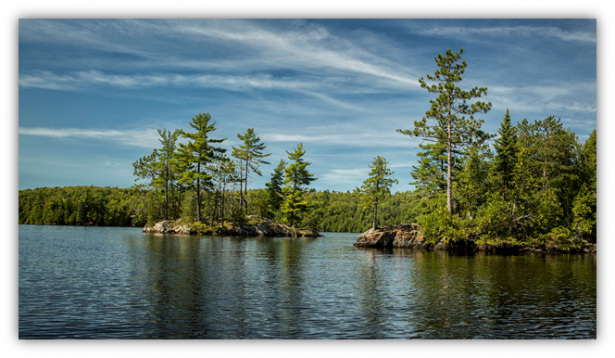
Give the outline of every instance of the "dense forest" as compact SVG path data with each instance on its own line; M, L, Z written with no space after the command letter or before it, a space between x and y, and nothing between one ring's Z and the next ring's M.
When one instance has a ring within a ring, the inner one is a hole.
M385 158L376 157L370 166L371 171L362 186L348 192L316 191L309 185L317 179L308 169L309 163L304 160L305 150L300 142L272 171L265 189L250 189L248 185L250 176L262 176L261 165L268 165L266 148L252 128L237 136L242 143L229 156L221 145L226 139L211 139L216 124L207 113L197 114L190 123L194 132L159 130L161 147L133 163L136 184L130 189L88 187L42 188L19 191L19 223L33 224L141 226L164 219L211 225L227 225L245 222L245 215L256 215L298 226L333 232L361 232L373 226L416 222L430 242L466 240L492 244L547 244L563 247L577 246L581 240L596 241L596 130L582 144L574 133L553 116L532 122L524 119L514 124L508 110L496 134L485 133L481 128L483 121L474 117L490 110L492 104L476 100L487 94L487 88L476 87L466 92L456 86L465 76L466 61L460 61L463 50L456 54L449 50L435 58L438 70L419 81L422 87L436 96L424 118L414 122L412 129L399 129L400 134L423 139L416 163L411 172L414 180L405 192L391 193L391 185L396 182Z
M162 205L148 207L149 203L156 202L151 196L151 191L135 188L131 189L87 186L26 189L19 192L19 224L123 226L143 227L147 222L148 212L157 211L155 217L161 217ZM372 225L372 212L363 208L363 195L354 192L312 191L305 193L306 201L310 203L310 208L300 222L299 226L310 226L326 232L363 232ZM408 203L412 200L410 193L395 193L388 198L379 211L378 221L382 224L387 223L412 222ZM270 216L274 220L283 221L282 217L271 216L263 199L268 196L265 189L250 189L248 193L249 207L249 214ZM202 211L206 218L210 216L210 212L206 209ZM238 197L239 192L228 195ZM230 221L230 209L226 214Z

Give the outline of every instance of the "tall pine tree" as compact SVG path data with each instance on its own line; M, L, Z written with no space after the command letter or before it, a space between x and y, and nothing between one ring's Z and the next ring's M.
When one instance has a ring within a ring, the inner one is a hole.
M250 170L260 176L263 176L259 168L261 164L271 164L263 159L271 155L271 153L266 154L262 153L266 146L254 132L254 128L248 128L247 132L242 135L237 133L237 137L244 142L238 148L233 147L232 155L236 158L240 159L244 163L243 167L244 183L245 186L243 202L246 213L248 209L247 195L248 187L248 175Z
M435 60L439 68L433 75L426 74L428 80L436 83L429 85L422 77L419 82L427 91L438 95L435 100L430 100L431 108L421 120L414 122L414 130L396 130L403 134L420 138L424 141L444 145L446 149L446 179L447 207L448 211L452 216L452 198L453 166L464 161L456 160L457 156L466 156L469 148L480 142L487 140L491 137L480 129L483 120L475 119L474 115L478 113L485 113L490 110L492 104L479 101L470 103L471 99L479 98L487 94L487 87L476 87L468 91L461 90L456 84L464 79L467 64L465 60L459 63L463 49L458 53L453 53L449 48L444 55L438 54ZM428 118L434 122L428 124ZM436 173L440 176L444 173Z
M197 221L201 222L201 186L210 189L213 185L212 180L212 176L205 171L207 164L211 162L218 156L227 150L211 145L223 142L227 138L219 139L213 139L209 138L209 133L216 130L215 126L216 122L210 123L212 117L207 113L200 113L195 116L189 124L196 132L189 132L181 131L181 135L190 141L186 144L179 143L179 151L178 158L189 168L181 174L180 183L187 184L196 183L197 207Z
M306 152L303 148L303 144L299 143L296 148L292 153L287 151L288 156L290 163L285 169L285 173L283 193L285 200L281 208L282 213L284 214L286 219L290 224L290 226L294 226L295 220L300 213L306 211L308 207L308 203L303 198L307 186L313 181L319 179L313 177L313 174L309 173L306 168L311 163L304 161L303 157Z
M169 201L169 184L172 183L175 178L174 167L176 144L177 139L180 134L178 130L172 132L165 129L163 130L157 130L160 136L159 140L162 145L162 147L159 152L159 161L155 164L160 174L154 183L158 187L164 186L165 196L163 211L163 219L168 221Z
M266 187L268 195L268 205L271 211L275 213L279 210L284 200L282 193L282 189L284 181L285 168L287 163L282 159L281 159L279 164L274 170L268 183L266 183Z

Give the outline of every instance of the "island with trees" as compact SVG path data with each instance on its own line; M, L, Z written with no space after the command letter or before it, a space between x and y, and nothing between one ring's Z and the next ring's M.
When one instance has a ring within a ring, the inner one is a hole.
M524 119L513 125L511 113L507 110L496 136L481 130L483 120L476 117L489 111L492 104L480 100L489 90L481 86L464 91L458 85L464 79L467 63L461 60L462 50L457 53L448 50L435 58L437 71L419 80L420 85L435 96L426 115L409 129L398 129L400 134L422 139L417 160L411 172L413 180L411 190L392 193L391 186L398 183L385 158L376 155L369 167L371 171L362 186L346 192L318 191L308 186L317 179L309 170L302 143L298 143L273 169L264 188L248 188L249 175L262 175L262 165L268 165L266 147L251 127L236 136L242 143L229 154L221 145L227 138L214 139L216 124L207 113L196 114L189 124L193 131L159 129L160 147L133 163L136 184L132 188L64 187L19 190L19 220L20 224L141 226L148 232L218 235L317 236L319 231L361 233L355 247L419 247L429 249L508 252L533 251L595 252L597 195L596 158L596 129L582 142L554 116L532 122Z

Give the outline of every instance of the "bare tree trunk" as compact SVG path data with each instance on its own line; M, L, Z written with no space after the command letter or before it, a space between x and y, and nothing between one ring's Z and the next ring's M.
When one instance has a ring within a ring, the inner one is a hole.
M244 203L245 207L245 214L248 215L248 202L247 198L248 194L248 160L246 157L245 182L245 192L244 190L245 195L245 199Z
M240 188L239 195L239 205L242 206L243 206L243 193L242 195L243 187L243 182L242 184L243 178L243 168L241 164L239 165L240 171L239 188Z
M211 191L211 201L210 210L211 214L210 223L210 227L213 227L214 225L214 221L216 214L216 197L218 192L215 190L213 191Z
M168 185L169 169L169 165L167 161L166 169L165 188L165 201L164 216L164 220L168 220Z
M200 177L199 179L200 171L200 163L197 163L197 222L201 222L201 218L200 205L201 201L200 200Z
M223 228L224 226L224 207L226 196L226 180L223 185L222 183L222 205L220 205L220 222Z
M451 181L452 173L452 162L451 149L452 151L451 144L451 121L449 116L448 124L448 128L447 149L448 150L447 157L447 166L448 164L447 173L447 209L452 216L452 179Z
M236 186L237 185L233 184L232 189L231 202L230 200L231 206L231 218L233 221L233 225L235 225L234 218L234 210L236 191Z
M512 210L511 215L511 219L509 225L509 233L513 234L512 233L512 231L514 220L514 215L516 207L517 195L516 193L514 198Z
M378 197L375 198L374 212L373 223L373 227L371 227L375 230L377 227L377 211L378 201Z

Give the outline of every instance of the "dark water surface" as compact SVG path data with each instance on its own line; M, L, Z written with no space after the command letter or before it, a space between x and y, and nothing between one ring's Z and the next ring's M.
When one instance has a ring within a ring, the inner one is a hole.
M514 338L596 338L596 257L591 255L462 256L405 249L382 250L354 248L356 234L328 233L322 238L225 238L149 235L136 228L105 228L19 225L19 338L405 338Z

